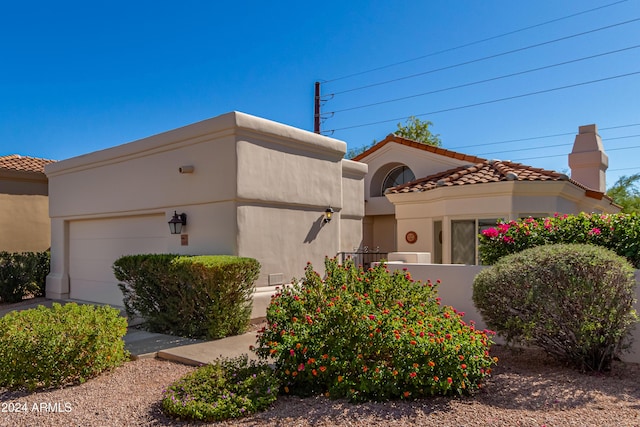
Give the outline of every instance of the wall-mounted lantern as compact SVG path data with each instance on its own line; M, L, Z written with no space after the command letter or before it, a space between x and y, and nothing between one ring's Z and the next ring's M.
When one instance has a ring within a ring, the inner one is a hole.
M181 234L183 228L187 223L187 217L186 213L177 214L177 211L174 211L174 214L171 220L168 222L170 229L171 234Z
M330 207L325 210L325 216L324 221L325 223L329 223L331 221L334 210Z

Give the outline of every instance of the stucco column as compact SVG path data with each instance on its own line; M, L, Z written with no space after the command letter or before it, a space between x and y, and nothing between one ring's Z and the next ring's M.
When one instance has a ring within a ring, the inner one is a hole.
M52 299L68 299L70 290L69 285L69 243L68 245L69 229L68 222L61 219L51 219L51 255L50 272L46 279L46 297Z

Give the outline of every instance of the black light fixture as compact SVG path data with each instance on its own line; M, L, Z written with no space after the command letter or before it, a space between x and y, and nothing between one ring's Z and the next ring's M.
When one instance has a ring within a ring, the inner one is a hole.
M174 211L174 214L171 220L168 222L170 229L171 234L181 234L183 226L186 226L187 222L187 217L186 213L177 214L177 211Z
M331 221L334 210L330 207L325 210L325 216L324 221L325 223L329 223Z

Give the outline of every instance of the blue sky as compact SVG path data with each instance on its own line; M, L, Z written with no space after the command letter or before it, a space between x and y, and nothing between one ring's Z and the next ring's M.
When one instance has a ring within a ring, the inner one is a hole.
M640 34L640 0L539 0L534 2L458 0L446 1L398 1L326 0L322 2L281 1L277 2L150 1L46 1L5 2L0 13L0 155L19 154L59 160L118 145L235 110L309 130L313 128L313 82L322 81L323 110L329 117L321 124L324 131L354 148L383 138L410 114L432 121L444 147L484 157L518 161L534 166L568 172L567 157L579 125L597 123L609 158L608 186L620 176L640 172Z

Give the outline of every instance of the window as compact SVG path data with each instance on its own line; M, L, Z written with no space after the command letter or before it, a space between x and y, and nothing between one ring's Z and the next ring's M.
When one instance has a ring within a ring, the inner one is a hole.
M475 251L476 243L476 225L475 220L460 220L451 222L451 243L452 253L451 262L454 264L460 264L475 265L476 263Z
M461 264L474 265L479 264L478 249L478 236L483 230L491 227L495 227L497 219L473 219L469 220L455 220L451 221L451 262L455 264Z
M415 180L415 176L411 169L406 166L400 166L390 171L386 177L383 182L382 189L382 193L384 196L385 191L390 188Z

